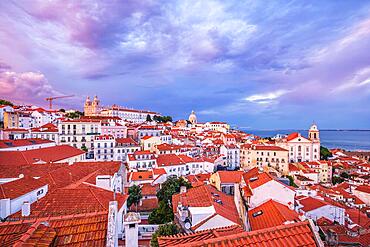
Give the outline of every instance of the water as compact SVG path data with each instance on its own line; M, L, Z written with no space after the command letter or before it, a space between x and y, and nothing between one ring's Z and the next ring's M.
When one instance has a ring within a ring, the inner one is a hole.
M370 130L321 130L320 135L321 145L330 148L341 148L347 150L370 150ZM278 134L288 134L294 132L300 132L303 136L308 137L308 130L250 130L244 129L245 133L250 133L258 136L265 137L272 137Z

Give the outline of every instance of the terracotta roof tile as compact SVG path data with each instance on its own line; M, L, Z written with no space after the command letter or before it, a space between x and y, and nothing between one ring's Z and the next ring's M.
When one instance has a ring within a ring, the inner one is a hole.
M211 239L219 237L243 232L243 229L238 225L232 225L232 226L217 228L212 229L208 230L199 231L195 233L187 234L180 234L169 236L163 236L158 238L159 246L164 247L170 246L174 246L191 242L203 240Z
M217 171L218 176L219 176L221 184L222 183L239 183L241 180L241 176L242 178L243 171Z
M210 239L204 240L194 241L190 241L186 243L174 245L180 247L190 246L194 247L201 246L207 246L212 247L216 246L231 247L265 246L274 247L292 246L297 247L301 246L310 247L316 247L316 245L312 230L311 229L308 222L302 222L270 228L249 232L244 232Z
M192 207L206 207L213 206L217 214L222 216L228 219L237 224L240 224L240 220L235 204L233 196L231 196L219 191L211 185L203 185L189 189L186 193L173 195L172 199L173 209L176 213L179 202L181 202L182 205ZM217 200L221 200L222 204L217 202Z
M290 221L296 222L300 221L298 217L298 213L284 205L272 200L270 200L249 211L248 212L248 216L249 220L252 230L257 230L277 226L284 224L286 222L292 222Z
M38 218L51 216L55 216L88 213L99 212L108 210L109 202L113 200L113 192L93 186L85 185L80 185L79 187L71 189L59 189L51 193L49 193L44 197L37 201L31 204L31 214L27 218ZM121 208L126 201L128 196L116 193L116 198L118 202L118 207ZM14 218L21 217L21 213L19 212L9 217Z
M102 212L74 215L41 218L11 222L0 223L0 246L12 246L17 243L22 244L22 246L50 246L49 241L53 240L53 246L101 246L105 246L107 227L107 211ZM48 224L47 228L44 224ZM27 240L25 242L21 240Z

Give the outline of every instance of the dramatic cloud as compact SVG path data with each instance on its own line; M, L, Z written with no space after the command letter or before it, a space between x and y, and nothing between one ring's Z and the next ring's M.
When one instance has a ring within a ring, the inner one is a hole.
M57 95L60 95L60 93L53 89L44 75L38 72L31 72L17 73L13 71L3 70L2 72L0 69L0 85L1 91L0 96L5 98L14 100L18 102L28 103L31 102L38 102L38 103L46 97ZM2 68L8 68L10 67L2 66Z
M370 104L370 62L368 54L370 47L370 3L363 1L323 1L314 4L303 1L243 1L197 0L153 1L148 0L106 1L91 0L75 1L56 0L52 1L36 0L32 1L23 0L14 2L0 1L0 60L1 86L0 97L21 98L15 95L15 80L22 93L29 88L34 89L33 102L41 102L44 94L61 92L71 94L98 94L105 105L116 103L129 106L154 110L180 118L185 118L192 109L198 112L200 121L216 119L257 128L273 126L283 128L304 127L314 119L323 127L369 127L370 111L366 106ZM328 111L333 117L329 120ZM29 74L23 71L35 71ZM356 118L356 123L350 120Z

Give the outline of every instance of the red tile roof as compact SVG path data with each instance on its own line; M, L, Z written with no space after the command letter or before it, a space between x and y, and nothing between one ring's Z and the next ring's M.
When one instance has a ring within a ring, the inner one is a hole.
M306 212L311 211L318 208L328 205L328 203L322 200L317 199L312 197L305 197L307 198L300 199L299 202L303 207L302 210Z
M18 165L33 164L41 161L49 163L57 162L66 159L74 157L80 155L84 154L85 152L81 150L68 145L60 145L56 146L24 151L7 151L1 152L0 159L0 165Z
M248 183L252 189L254 189L268 182L273 180L273 179L268 173L264 172L265 173L260 173L250 178L249 177Z
M1 184L0 185L0 199L8 199L6 198L14 199L26 194L32 191L47 185L47 183L31 177L26 177L19 179L9 182Z
M300 221L298 217L298 213L290 209L286 206L270 199L270 200L264 203L253 209L248 211L248 217L252 230L257 230L282 225L286 222L291 222L292 221L296 222Z
M258 246L281 247L286 246L299 247L297 246L306 247L317 247L313 233L310 227L308 221L303 222L285 225L249 232L244 232L210 239L204 240L194 241L190 241L186 243L175 245L174 246L190 247L207 246L212 247L216 246L231 247L246 247L250 246L253 247Z
M85 185L81 185L76 188L70 189L59 189L53 192L49 193L38 201L31 204L31 213L29 217L33 218L50 217L55 216L88 213L107 211L108 210L109 202L113 200L113 192L93 186ZM118 202L118 208L122 207L126 201L128 196L117 193L115 198ZM21 217L20 211L19 212L9 217Z
M216 213L217 214L222 216L237 224L240 224L240 220L235 204L233 196L231 196L219 191L211 185L204 185L196 187L189 189L186 193L180 194L176 194L172 196L173 211L177 213L177 207L180 201L183 206L196 207L205 207L214 206ZM216 200L221 200L222 204L217 202Z
M10 222L0 223L0 246L12 246L15 244L19 244L23 246L49 246L48 241L53 240L52 246L101 246L105 246L107 227L107 211L103 212L83 214L51 217ZM45 222L48 226L46 227L43 222Z
M157 160L158 167L159 166L169 166L185 164L190 162L194 162L192 158L185 155L167 154L163 154L165 155L158 155Z
M361 185L359 186L355 189L355 190L369 194L370 194L370 186L366 185Z
M151 171L139 171L135 172L131 172L129 181L139 181L148 180L152 180L154 179L153 174L153 172Z
M297 132L294 132L290 134L287 136L287 141L290 141L298 137L299 136L301 135Z
M116 138L116 142L120 144L124 144L139 145L131 138Z
M8 140L0 140L0 149L5 148L19 147L26 146L36 145L49 143L53 143L53 141L43 139L33 138L31 139L26 139Z
M221 184L222 183L239 183L241 180L241 176L242 178L243 171L217 171L218 176L219 176Z
M96 176L101 175L112 175L120 169L121 163L119 162L77 162L72 165L65 166L51 172L40 178L40 180L48 182L49 188L49 192L61 188L67 188L76 187L83 183L83 182L87 182L91 184L95 184Z
M180 234L169 236L163 236L158 238L159 246L161 247L174 246L198 241L203 240L211 239L219 237L243 232L243 229L238 225L232 225L232 226L217 228L207 230L199 231L194 233L186 234Z

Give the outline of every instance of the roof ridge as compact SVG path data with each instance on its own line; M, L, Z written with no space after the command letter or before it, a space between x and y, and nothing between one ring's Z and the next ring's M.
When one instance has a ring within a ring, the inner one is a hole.
M97 196L90 187L89 185L89 188L88 188L91 193L102 207L107 210L106 206L99 200Z

